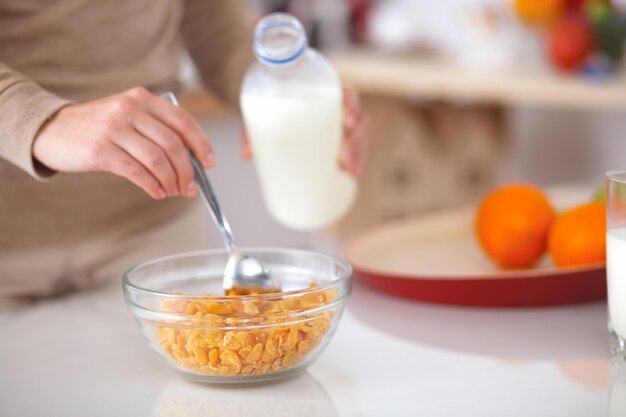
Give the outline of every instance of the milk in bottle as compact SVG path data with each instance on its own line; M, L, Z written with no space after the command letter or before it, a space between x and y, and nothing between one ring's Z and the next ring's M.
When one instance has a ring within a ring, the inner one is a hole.
M305 33L300 23L291 15L276 13L265 17L257 24L253 49L258 60L249 69L243 81L240 102L245 125L250 142L266 206L275 220L287 227L298 230L312 230L326 226L340 218L350 207L356 195L356 182L350 175L340 169L338 163L342 139L342 104L341 85L335 70L318 52L308 47Z

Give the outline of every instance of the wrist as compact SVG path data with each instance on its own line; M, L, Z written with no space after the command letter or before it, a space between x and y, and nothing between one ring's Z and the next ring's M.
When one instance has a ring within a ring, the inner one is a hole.
M49 178L58 172L45 164L46 158L46 153L48 137L50 129L50 125L56 121L59 115L69 104L58 109L43 122L35 134L31 147L31 155L34 172L41 178Z

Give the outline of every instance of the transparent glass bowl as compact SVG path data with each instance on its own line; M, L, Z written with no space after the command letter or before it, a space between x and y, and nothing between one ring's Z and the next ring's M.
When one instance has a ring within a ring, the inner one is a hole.
M242 252L259 259L279 280L284 291L280 293L227 297L223 295L222 276L228 257L224 250L216 250L184 253L146 261L132 268L124 274L123 283L126 303L136 318L149 345L176 371L189 380L213 383L246 383L279 379L299 374L320 355L331 339L337 327L350 291L352 267L345 261L330 256L302 250L263 248L243 248Z

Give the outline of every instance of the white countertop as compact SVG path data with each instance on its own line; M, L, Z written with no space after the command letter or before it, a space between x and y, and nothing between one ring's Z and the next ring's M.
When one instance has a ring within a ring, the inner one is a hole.
M608 411L609 366L606 330L606 307L604 303L537 309L469 309L423 304L379 294L357 282L345 315L331 344L304 375L281 383L245 388L221 388L188 383L165 366L144 341L134 320L123 303L121 288L117 285L42 303L34 307L0 315L0 417L172 416L466 416L495 417L562 416L573 417L606 416ZM614 389L626 393L626 381ZM626 401L622 398L613 398L611 402Z

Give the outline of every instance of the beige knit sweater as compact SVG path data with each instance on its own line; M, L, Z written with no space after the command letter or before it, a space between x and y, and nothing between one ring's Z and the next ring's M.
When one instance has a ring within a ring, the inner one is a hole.
M22 0L0 0L0 252L52 245L73 245L113 230L131 233L159 222L181 211L189 203L182 198L154 201L125 179L104 173L72 174L54 174L34 160L31 152L33 140L40 126L61 107L73 101L83 101L110 95L141 84L154 92L175 89L178 58L182 47L187 48L207 86L229 103L236 106L240 81L252 58L251 36L243 5L236 0Z

